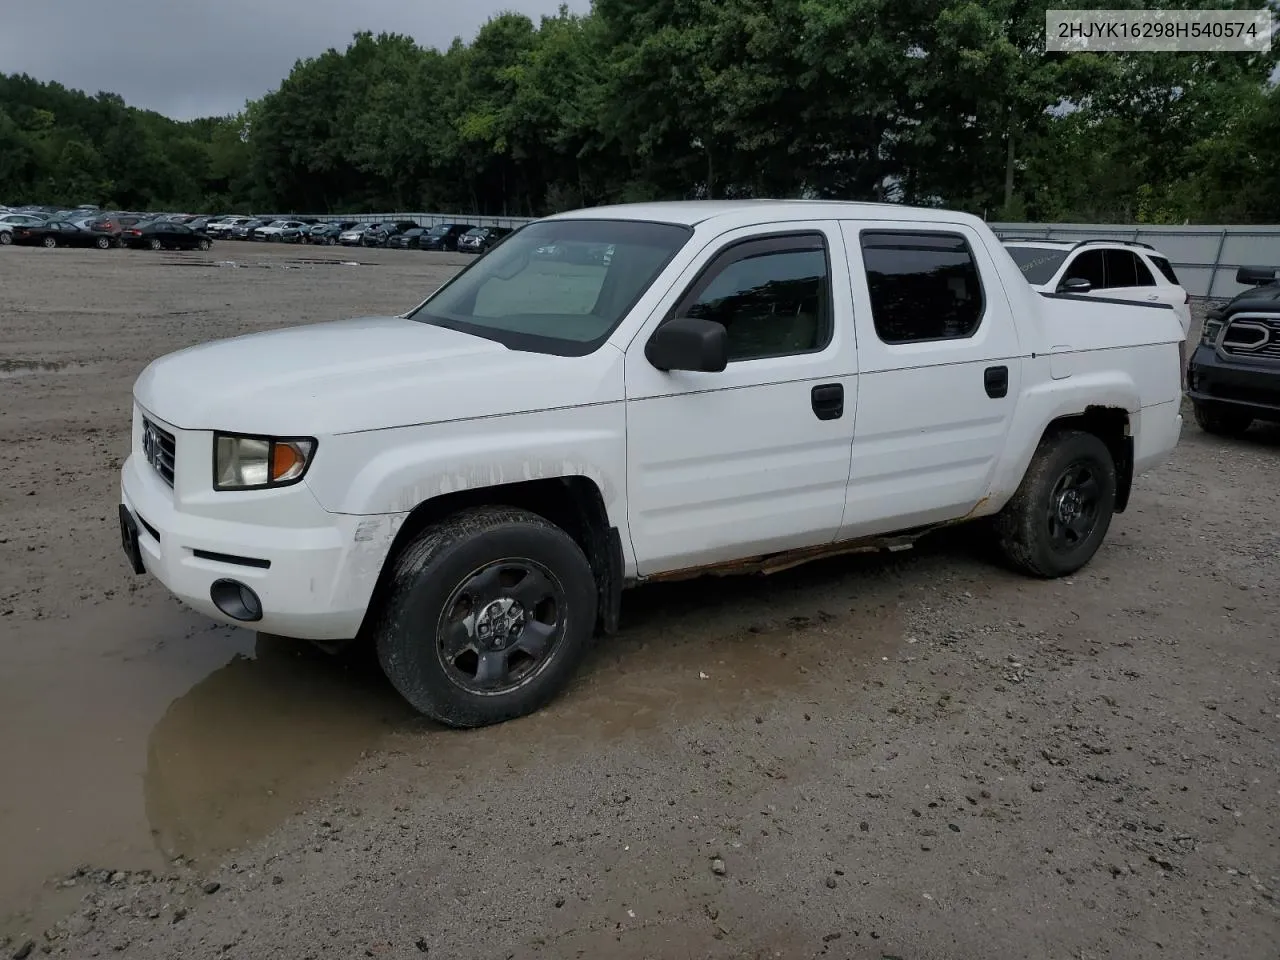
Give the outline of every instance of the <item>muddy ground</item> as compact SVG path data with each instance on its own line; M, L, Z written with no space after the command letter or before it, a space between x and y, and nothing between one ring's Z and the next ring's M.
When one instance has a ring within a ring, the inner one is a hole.
M571 690L541 715L470 734L445 731L413 717L366 660L337 661L287 640L212 625L126 570L115 523L118 466L127 450L130 383L151 357L193 343L268 327L408 308L450 274L461 258L415 252L302 250L223 242L210 255L0 249L0 955L176 957L697 958L1275 958L1280 937L1280 591L1280 430L1257 428L1238 442L1209 438L1189 422L1174 460L1144 477L1095 562L1073 579L1031 582L992 565L972 531L958 531L902 556L829 561L775 576L642 588L626 597L623 634L599 647Z

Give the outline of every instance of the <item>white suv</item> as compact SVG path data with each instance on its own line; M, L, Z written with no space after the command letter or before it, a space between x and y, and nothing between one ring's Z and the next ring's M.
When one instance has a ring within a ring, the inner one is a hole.
M1002 238L1003 243L1032 287L1042 293L1075 294L1141 302L1166 303L1174 308L1185 333L1189 334L1191 319L1189 294L1180 284L1169 259L1147 244L1134 241L1108 240L1071 241L1024 238Z

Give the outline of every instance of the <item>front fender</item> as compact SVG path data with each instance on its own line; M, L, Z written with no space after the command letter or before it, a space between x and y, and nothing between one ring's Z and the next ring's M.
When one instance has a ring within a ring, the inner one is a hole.
M532 480L576 476L591 478L601 492L611 525L625 531L625 411L621 401L532 413L346 434L321 440L317 461L305 481L325 509L335 513L365 515L404 514L429 499L454 492Z

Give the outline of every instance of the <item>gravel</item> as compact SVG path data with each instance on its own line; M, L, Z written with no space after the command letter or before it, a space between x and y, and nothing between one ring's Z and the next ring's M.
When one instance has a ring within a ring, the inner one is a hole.
M977 530L959 527L905 554L830 560L773 576L645 587L626 597L623 634L599 646L569 692L537 716L468 734L441 730L376 703L389 719L377 739L301 792L233 752L305 715L279 675L259 694L251 687L209 688L195 730L250 709L257 725L225 743L241 776L224 780L210 750L189 773L214 785L225 815L246 816L286 795L289 807L215 854L182 856L201 834L191 824L165 841L162 866L142 869L140 852L42 875L47 894L72 899L61 916L39 925L16 916L0 956L251 957L897 957L1274 958L1280 919L1276 823L1280 821L1280 661L1277 657L1280 501L1274 494L1280 431L1260 427L1236 442L1207 437L1189 422L1173 460L1143 477L1094 563L1073 577L1048 582L1023 579L992 564ZM138 616L163 617L170 601L121 575L107 529L79 545L59 532L109 505L121 428L93 458L49 434L80 435L87 415L59 406L60 428L49 426L56 393L0 380L0 450L24 435L34 446L0 499L0 607L12 608L22 660L4 661L1 673L31 687L38 615L66 622L51 652L137 679L149 657L231 643L226 634L179 632L132 661L90 630L110 599L74 600L68 565L87 552L80 592L120 591ZM124 382L159 345L113 313L124 332L113 342L94 331L59 334ZM254 310L305 318L322 312L305 270L265 271L279 287L255 287ZM20 251L32 277L7 292L27 345L58 339L35 331L49 277L41 251ZM41 743L47 757L112 714L78 712L75 697L48 686L68 731ZM320 672L356 701L365 675L297 657L294 670ZM38 478L70 469L95 499L62 500ZM104 273L104 304L139 282L124 258ZM46 737L16 685L3 691L28 737ZM230 285L204 294L249 309ZM217 326L206 316L190 332L194 341ZM154 292L153 314L175 302ZM289 750L269 755L289 769Z

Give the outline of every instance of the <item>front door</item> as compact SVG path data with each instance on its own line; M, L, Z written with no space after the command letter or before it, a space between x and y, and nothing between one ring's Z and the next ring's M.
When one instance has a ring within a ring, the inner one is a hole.
M838 224L809 222L734 230L717 239L691 264L627 349L626 370L629 527L641 576L830 542L839 530L844 506L857 398L857 365L846 255ZM644 356L645 344L660 322L678 315L715 319L729 330L730 363L718 373L656 370Z
M922 526L966 515L986 496L1004 445L1019 392L1023 352L995 264L978 231L963 223L843 222L844 241L850 252L859 358L859 408L853 446L847 506L840 537L846 539Z

